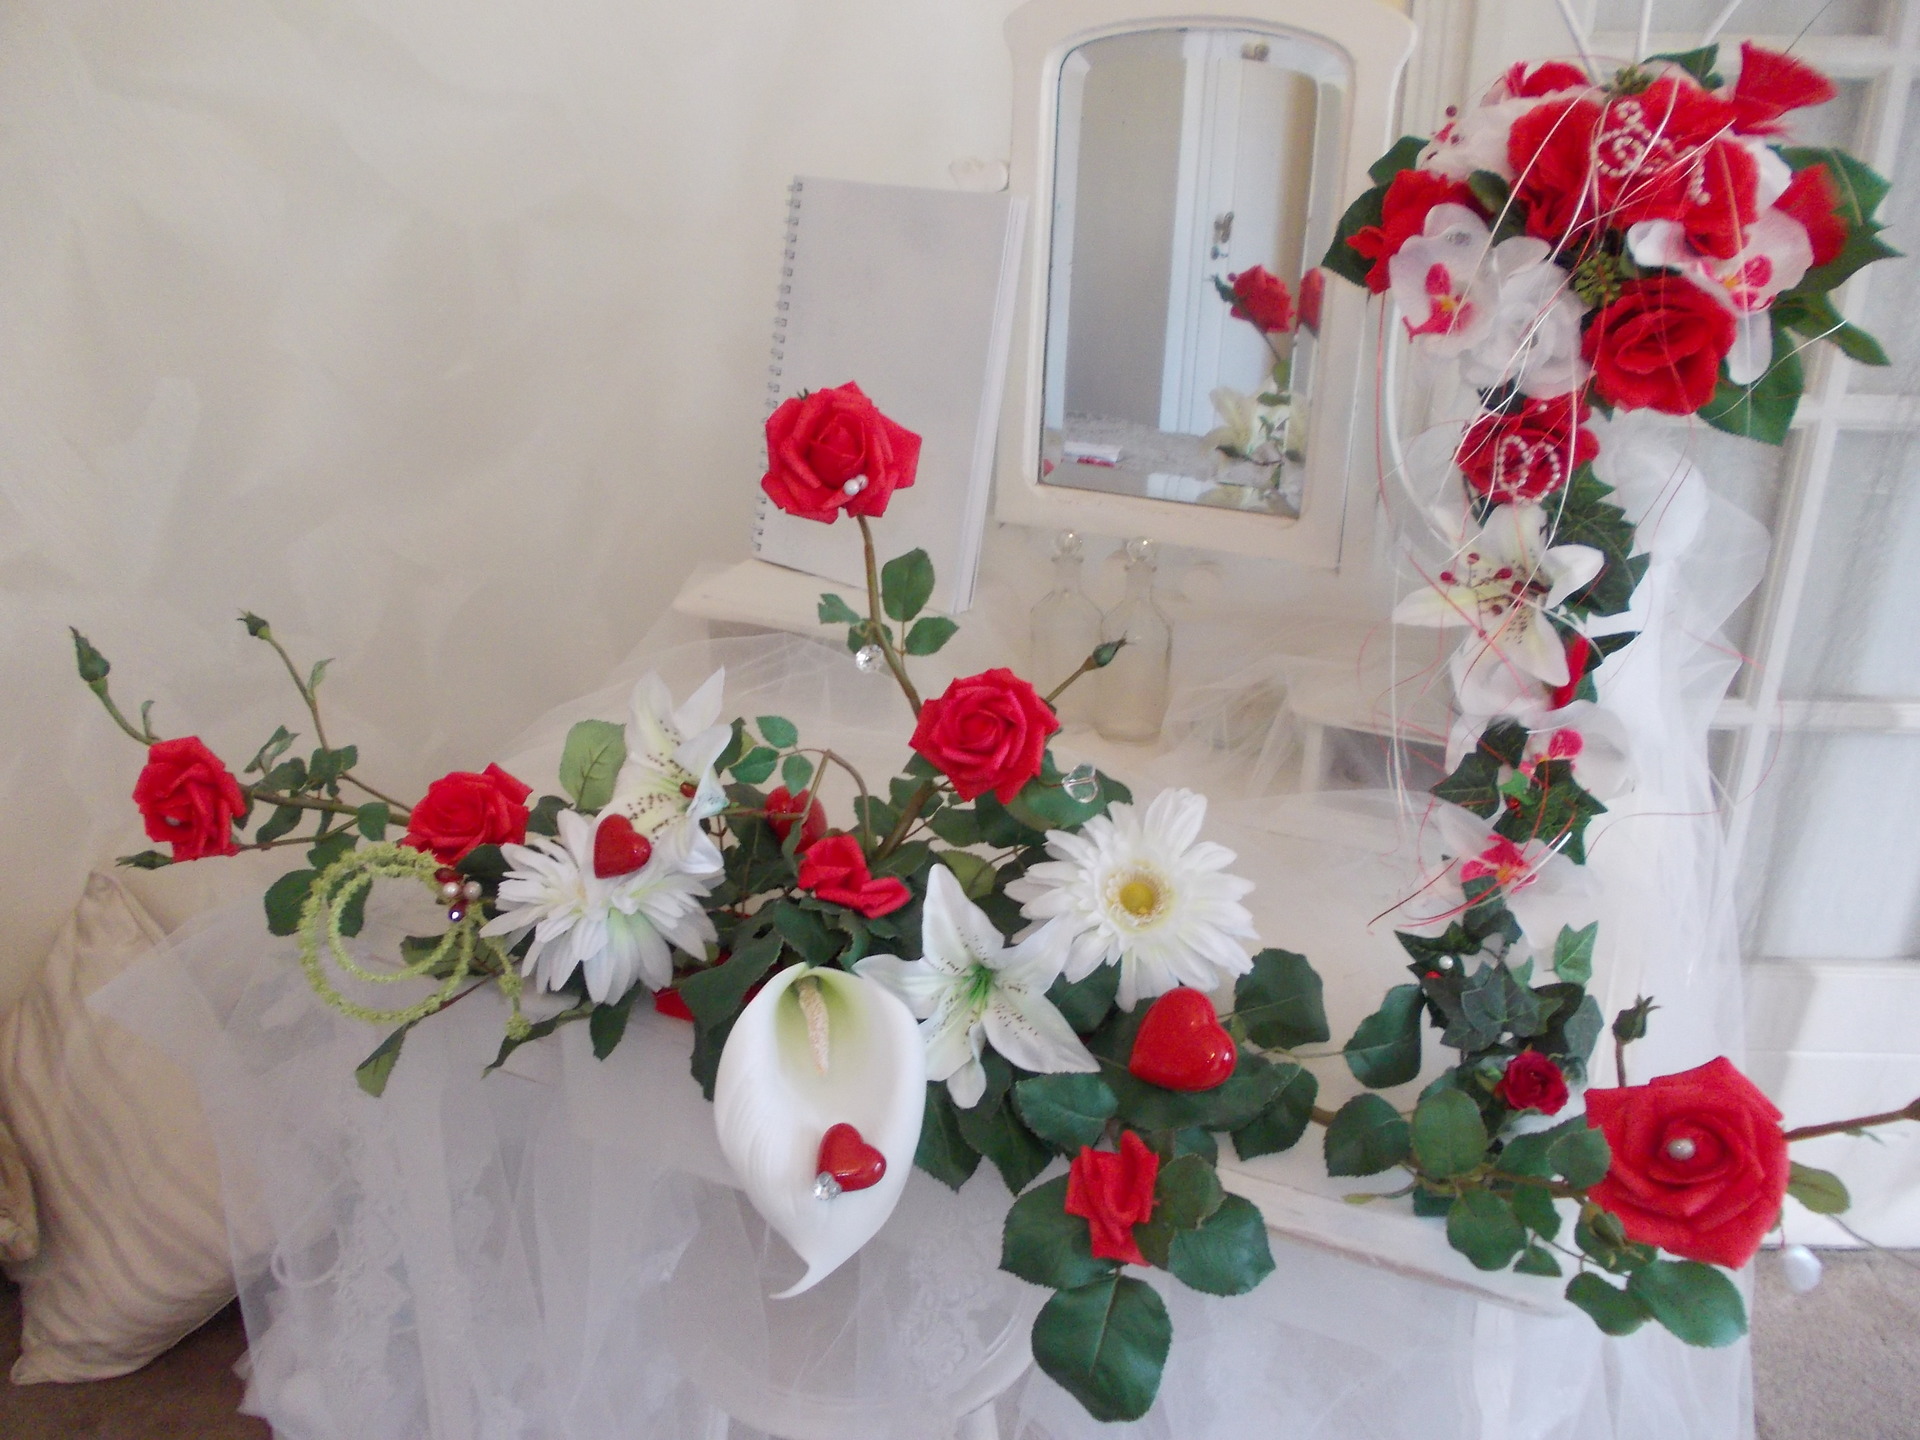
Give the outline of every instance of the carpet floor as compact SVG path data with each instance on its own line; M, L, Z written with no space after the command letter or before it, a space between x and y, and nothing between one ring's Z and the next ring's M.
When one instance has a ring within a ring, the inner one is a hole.
M1826 1252L1823 1283L1808 1295L1794 1295L1785 1287L1776 1255L1761 1256L1753 1323L1757 1440L1920 1440L1920 1253ZM0 1386L0 1436L7 1440L270 1440L269 1426L235 1411L244 1388L231 1369L246 1348L237 1306L230 1308L139 1372L118 1379L74 1385ZM17 1290L0 1282L0 1368L10 1367L19 1348L20 1314Z

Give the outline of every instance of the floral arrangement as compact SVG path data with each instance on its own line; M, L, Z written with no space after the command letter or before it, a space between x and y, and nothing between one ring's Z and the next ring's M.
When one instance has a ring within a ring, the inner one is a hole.
M785 510L828 524L852 514L866 554L866 613L824 594L818 610L867 669L889 671L915 717L908 761L881 785L777 715L723 719L723 674L678 702L655 675L639 681L626 724L584 720L569 733L550 794L497 768L445 775L409 806L364 781L355 747L330 743L318 703L325 661L303 673L263 619L242 617L292 677L318 744L304 759L281 727L236 775L197 738L163 739L111 699L106 658L75 632L79 674L148 756L133 793L156 849L123 862L150 867L249 849L307 846L307 862L268 889L264 909L330 1005L392 1029L357 1070L362 1089L381 1094L412 1027L482 986L498 986L509 1008L496 1066L521 1044L584 1021L596 1056L612 1053L640 1002L691 1023L690 1065L744 1191L808 1266L795 1294L848 1258L885 1222L914 1164L956 1189L988 1161L1008 1190L1002 1268L1053 1292L1032 1325L1034 1359L1099 1419L1135 1419L1152 1406L1172 1339L1164 1302L1127 1267L1157 1267L1209 1295L1247 1293L1275 1266L1260 1211L1221 1182L1221 1135L1242 1161L1292 1148L1314 1127L1330 1175L1402 1175L1398 1196L1478 1268L1566 1278L1565 1297L1615 1336L1654 1320L1693 1345L1725 1345L1746 1330L1740 1291L1722 1268L1747 1263L1791 1192L1817 1211L1845 1208L1841 1182L1788 1159L1790 1141L1920 1116L1920 1106L1798 1130L1726 1059L1628 1086L1625 1054L1656 1008L1645 998L1612 1019L1614 1088L1588 1088L1606 1021L1588 990L1599 924L1558 925L1542 900L1582 866L1609 734L1595 674L1633 636L1587 628L1626 611L1645 567L1631 526L1593 473L1592 409L1651 407L1777 440L1801 385L1796 346L1817 336L1871 361L1878 347L1836 317L1828 292L1885 249L1871 215L1886 186L1849 156L1771 146L1783 115L1832 91L1797 62L1747 47L1734 85L1717 80L1711 51L1645 61L1600 84L1568 65L1519 66L1435 139L1401 141L1348 214L1324 268L1396 298L1414 348L1460 368L1482 399L1455 452L1463 514L1457 555L1403 605L1398 619L1469 630L1452 672L1472 733L1433 807L1451 857L1399 937L1411 971L1336 1051L1364 1091L1331 1110L1307 1061L1332 1040L1319 978L1305 956L1257 944L1232 852L1203 838L1207 800L1176 788L1143 803L1088 765L1063 772L1050 750L1059 694L1117 653L1107 644L1047 689L997 667L922 698L910 665L947 644L955 622L924 613L935 577L921 550L879 562L872 525L914 477L920 443L850 383L787 400L769 417L766 493ZM369 967L350 951L374 879L412 880L445 906L446 928ZM1227 287L1237 312L1268 334L1292 323L1286 287L1252 271ZM414 982L410 1002L380 1010L341 991L334 968L364 983ZM1417 1079L1430 1029L1453 1062L1407 1102L1381 1094Z
M1275 336L1289 337L1299 329L1318 334L1325 281L1323 270L1311 269L1302 279L1298 302L1283 281L1258 265L1212 282L1234 318L1248 323L1260 336L1274 359L1264 388L1252 396L1226 386L1216 387L1209 396L1222 424L1206 436L1204 441L1229 461L1244 461L1267 469L1269 486L1277 484L1282 463L1303 461L1303 429L1293 407L1291 347Z

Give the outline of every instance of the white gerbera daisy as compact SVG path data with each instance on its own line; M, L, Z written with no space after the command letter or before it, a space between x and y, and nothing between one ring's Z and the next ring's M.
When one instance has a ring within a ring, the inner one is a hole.
M1143 810L1122 802L1084 825L1079 834L1048 831L1047 848L1054 859L1035 865L1007 890L1034 924L1025 934L1060 957L1067 979L1076 982L1106 962L1120 964L1118 1003L1124 1008L1182 985L1209 991L1252 968L1250 957L1239 941L1257 938L1249 913L1238 901L1254 888L1251 881L1223 873L1237 856L1222 845L1197 839L1206 811L1206 798L1187 789L1164 790Z
M483 928L482 935L515 939L531 928L534 937L522 968L547 990L559 990L578 967L583 970L589 996L599 1004L621 996L638 980L657 990L672 981L671 945L699 958L716 933L700 902L718 868L712 844L690 822L659 834L647 864L627 874L604 879L594 875L594 824L576 811L563 811L558 815L559 840L535 837L525 846L506 844L501 849L511 869L499 886L500 914Z
M696 821L718 812L726 804L724 791L712 767L730 739L731 726L719 720L725 672L719 669L676 709L670 692L657 673L649 672L638 681L631 696L629 722L625 728L626 758L616 777L613 793L601 816L624 814L639 834L651 838L684 817Z

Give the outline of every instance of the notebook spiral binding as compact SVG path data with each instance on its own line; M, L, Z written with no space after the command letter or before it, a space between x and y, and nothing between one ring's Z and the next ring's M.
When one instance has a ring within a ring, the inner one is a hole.
M796 177L789 185L780 281L775 309L766 384L765 407L769 415L783 400L782 372L794 265L804 182ZM769 498L762 492L756 502L750 539L753 550L757 553L761 547ZM766 460L763 440L762 461Z

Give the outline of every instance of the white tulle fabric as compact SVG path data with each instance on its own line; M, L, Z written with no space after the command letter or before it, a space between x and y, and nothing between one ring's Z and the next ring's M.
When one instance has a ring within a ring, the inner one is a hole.
M1101 1426L1026 1362L1026 1328L1045 1294L996 1269L1005 1188L987 1165L956 1195L916 1172L890 1222L860 1255L804 1296L770 1301L802 1268L731 1187L706 1104L686 1074L690 1028L640 1007L621 1049L596 1062L580 1025L519 1051L501 1072L480 1076L498 1043L503 1007L485 992L413 1031L384 1098L368 1098L350 1077L380 1035L324 1009L309 993L289 942L270 938L251 904L206 918L103 995L97 1003L195 1066L219 1141L234 1234L269 1237L236 1253L253 1359L249 1404L289 1440L610 1440L627 1437L923 1440L951 1435L1057 1440L1105 1435L1174 1440L1278 1433L1307 1440L1639 1440L1737 1440L1751 1432L1746 1347L1691 1352L1660 1331L1608 1342L1582 1317L1542 1318L1276 1238L1277 1272L1251 1296L1221 1301L1151 1276L1166 1294L1176 1333L1158 1405L1133 1426ZM1712 637L1758 573L1765 542L1750 520L1714 499L1654 431L1614 425L1603 462L1655 555L1635 611L1647 632L1598 682L1634 780L1589 834L1602 936L1595 989L1608 1012L1647 992L1664 1006L1635 1061L1642 1076L1739 1051L1737 970L1705 755L1705 724L1734 664ZM1323 918L1304 934L1307 896L1339 895L1359 857L1415 874L1436 843L1417 790L1280 794L1290 720L1248 721L1250 698L1326 682L1325 664L1201 642L1188 651L1167 749L1126 759L1070 734L1059 748L1094 753L1143 795L1182 780L1213 791L1206 835L1236 848L1265 943L1306 948L1328 977L1335 1034L1348 1032L1393 966L1390 928L1355 898L1347 944ZM550 777L567 724L586 716L620 717L633 677L654 666L678 694L725 664L728 713L785 715L873 775L904 760L905 710L885 678L861 675L841 647L785 636L685 640L685 623L667 621L600 691L538 722L507 762L518 775ZM376 905L361 944L371 953L433 917L394 895ZM992 632L1020 610L992 589L971 623Z

